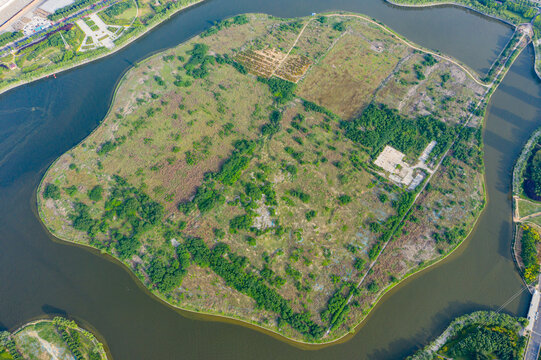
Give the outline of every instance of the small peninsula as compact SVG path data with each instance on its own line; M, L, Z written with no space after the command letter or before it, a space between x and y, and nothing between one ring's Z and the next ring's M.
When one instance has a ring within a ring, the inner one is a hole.
M415 45L374 20L359 14L338 13L286 20L262 14L243 14L223 21L193 39L138 63L122 78L106 118L90 136L55 161L47 171L37 191L38 210L45 227L60 239L96 248L120 260L155 296L182 309L241 320L299 342L328 343L347 335L364 319L383 294L405 278L449 255L469 234L485 204L481 131L486 104L510 65L528 42L528 29L520 28L499 58L488 82L457 60Z
M23 326L12 333L5 331L0 333L0 359L11 360L27 359L32 360L36 359L43 360L69 360L73 359L90 360L107 360L107 356L103 346L96 338L93 334L79 327L75 322L60 317L56 317L51 320L46 319L34 321Z
M525 318L516 318L506 314L484 311L479 311L456 318L442 334L425 348L405 360L458 359L494 359L517 360L523 359L528 338L523 335L524 327L527 322Z

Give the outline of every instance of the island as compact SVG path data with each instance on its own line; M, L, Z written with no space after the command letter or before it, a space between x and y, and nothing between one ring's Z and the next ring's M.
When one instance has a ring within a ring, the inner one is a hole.
M49 76L55 77L56 73L79 66L108 55L122 48L171 17L175 13L203 0L163 0L159 1L117 0L67 0L63 1L49 0L41 2L22 0L17 2L9 1L0 7L0 93L21 85ZM12 15L10 6L14 7Z
M352 333L386 292L401 281L449 255L469 234L485 204L481 131L487 102L512 63L532 37L528 27L520 27L498 59L489 82L456 60L412 43L377 21L359 14L331 13L285 20L262 14L242 14L223 21L185 43L137 63L120 81L108 113L100 126L83 141L56 160L46 172L37 191L38 212L46 228L59 239L94 248L119 260L156 296L174 307L246 322L301 343L329 343Z
M534 69L538 77L541 79L541 2L537 0L504 1L488 0L385 0L394 5L412 7L428 7L442 5L454 5L464 7L469 9L505 22L514 27L523 24L531 24L534 36L532 43L535 51L535 56Z
M527 320L523 318L516 318L506 314L484 311L480 311L456 318L443 333L429 345L412 356L408 357L407 360L457 359L495 359L518 360L523 359L527 343L527 339L523 334Z
M96 360L107 360L107 356L102 343L100 343L92 333L79 327L75 322L59 317L52 319L44 319L31 322L23 326L12 333L6 331L0 332L0 359L11 360L27 359L31 360L35 359L46 360L69 360L73 359Z

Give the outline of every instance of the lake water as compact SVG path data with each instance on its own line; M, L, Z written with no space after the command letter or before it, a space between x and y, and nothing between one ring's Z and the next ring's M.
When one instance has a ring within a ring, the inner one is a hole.
M346 342L316 350L303 350L256 330L235 324L206 320L175 311L151 296L117 263L84 248L57 242L47 234L36 216L35 190L43 173L53 160L89 134L106 114L117 81L133 63L158 51L177 45L207 28L215 21L243 12L263 12L284 17L302 16L326 10L343 10L359 12L374 17L420 45L441 51L457 58L478 71L486 71L512 33L512 29L498 22L458 8L449 7L415 10L399 9L378 0L265 0L209 0L174 17L124 50L102 60L14 90L0 96L0 328L12 329L33 318L49 314L66 314L86 324L106 339L113 359L400 359L437 336L455 316L481 309L497 309L522 289L522 283L511 259L510 246L512 235L510 185L512 166L529 134L541 124L541 87L532 70L533 52L530 47L519 57L491 101L485 127L485 155L488 204L473 235L446 261L413 277L386 295L353 337ZM530 296L523 291L502 309L507 313L524 316Z

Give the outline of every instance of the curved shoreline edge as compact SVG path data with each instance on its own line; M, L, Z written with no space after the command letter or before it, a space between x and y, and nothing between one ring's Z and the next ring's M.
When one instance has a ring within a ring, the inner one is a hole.
M422 4L418 4L400 3L395 0L382 0L393 6L405 8L424 8L439 7L452 6L461 8L469 10L478 14L504 23L516 29L518 25L500 17L490 14L484 12L471 6L454 1L444 1L438 2L438 1ZM541 63L541 45L536 47L532 40L532 46L534 50L534 60L533 69L537 76L540 81L541 79L541 71L536 65L538 62ZM538 40L541 41L541 38Z
M193 0L194 2L179 8L166 15L163 19L159 20L145 28L142 32L135 34L124 42L116 46L111 50L106 50L105 52L96 54L95 56L84 59L73 64L67 64L56 69L52 69L42 74L28 80L19 80L3 88L0 87L0 96L7 92L20 86L26 85L49 77L54 74L65 72L112 55L128 46L151 31L158 26L164 23L172 17L180 12L187 10L206 1L207 0Z
M483 196L484 202L471 226L470 232L448 252L425 263L421 267L412 268L397 282L392 283L382 290L369 309L349 331L333 339L319 343L309 342L290 337L258 323L238 317L206 311L196 310L172 304L168 302L156 292L149 289L135 275L127 265L116 257L111 256L115 263L119 263L135 279L137 284L168 306L176 310L204 317L209 320L229 322L252 328L303 349L317 349L349 340L363 325L383 297L398 285L402 285L407 280L413 276L446 260L451 255L466 241L477 227L480 218L488 202L488 196L485 185L486 181L484 167L481 175L483 176ZM48 233L58 240L65 242L90 248L96 251L100 251L88 244L63 238L51 232L45 223L41 205L43 199L39 196L46 174L58 161L60 156L47 167L36 189L36 198L37 210L41 224L46 228ZM64 152L68 152L82 143L96 131L110 114L117 96L118 90L126 79L129 68L118 81L112 98L110 107L105 116L96 128L76 145ZM499 83L494 83L483 102L488 103ZM153 54L135 63L130 69L139 66L154 56L158 56L161 52ZM502 79L511 67L506 64L504 73L500 75ZM396 33L386 26L378 23L400 38ZM511 62L517 59L515 55ZM322 12L323 16L328 14ZM101 252L102 255L107 255Z

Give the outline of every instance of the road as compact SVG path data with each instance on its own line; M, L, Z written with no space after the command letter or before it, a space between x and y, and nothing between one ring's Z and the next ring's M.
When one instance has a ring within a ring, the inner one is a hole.
M541 295L536 288L532 297L530 307L528 313L528 319L530 322L526 328L531 334L526 350L524 360L537 360L538 358L541 347L541 316L537 315L541 313L541 300L540 302Z
M538 358L541 346L541 320L535 320L534 327L526 351L524 359L527 360L537 360Z

